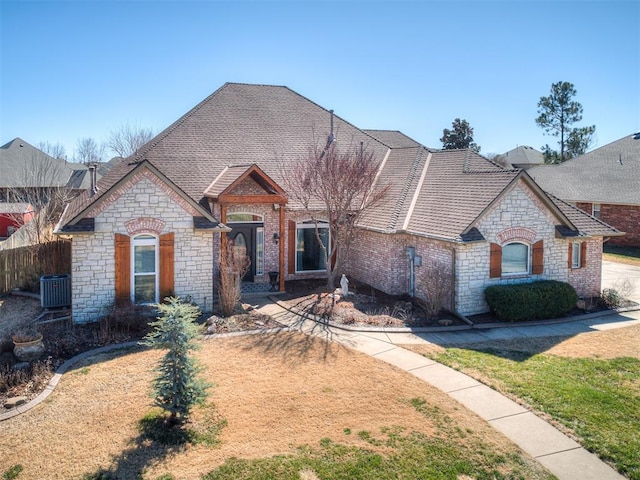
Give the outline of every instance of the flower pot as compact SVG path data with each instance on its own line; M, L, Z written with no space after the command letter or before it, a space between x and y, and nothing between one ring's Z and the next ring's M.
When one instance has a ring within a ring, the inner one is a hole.
M26 362L37 360L41 357L45 350L42 334L38 334L36 338L26 341L22 339L18 341L14 340L14 347L13 351L14 355L19 361Z

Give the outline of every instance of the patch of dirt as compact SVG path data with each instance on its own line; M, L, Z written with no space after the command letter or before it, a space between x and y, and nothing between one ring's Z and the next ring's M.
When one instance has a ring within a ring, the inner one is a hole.
M331 342L301 334L280 333L205 340L197 353L209 381L216 384L209 392L209 401L215 404L216 414L227 420L218 446L190 445L180 449L168 449L140 438L136 423L152 408L149 393L154 367L163 352L149 350L94 356L67 373L47 401L31 411L3 422L0 438L0 472L19 462L24 468L20 479L60 479L77 478L102 468L115 472L114 478L135 478L144 469L146 479L170 474L177 479L195 479L231 458L258 458L281 454L294 454L299 445L317 447L323 438L350 445L383 450L360 438L357 432L365 431L379 437L382 428L397 427L431 436L441 428L432 416L419 413L411 404L410 399L425 398L430 409L447 417L446 428L466 434L453 436L462 444L507 456L521 454L517 448L483 421L451 400L448 396L411 375L385 363ZM197 422L201 411L195 411L192 419Z
M8 295L4 295L0 297L0 340L10 339L10 335L17 330L32 323L38 316L43 311L39 300L33 298L27 297Z
M401 296L388 295L367 285L354 281L349 284L350 295L343 297L338 294L327 292L326 283L318 281L293 281L287 283L287 294L281 297L284 302L290 306L310 314L318 316L339 324L357 326L394 327L435 327L444 325L466 325L463 321L450 313L443 311L432 319L418 301L405 295Z

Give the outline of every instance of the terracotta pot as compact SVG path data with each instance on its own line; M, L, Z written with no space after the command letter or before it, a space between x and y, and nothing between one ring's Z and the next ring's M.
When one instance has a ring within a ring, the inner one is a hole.
M33 340L29 341L14 341L14 347L13 352L15 357L19 360L25 362L36 360L41 357L45 350L42 334L39 334L39 336Z

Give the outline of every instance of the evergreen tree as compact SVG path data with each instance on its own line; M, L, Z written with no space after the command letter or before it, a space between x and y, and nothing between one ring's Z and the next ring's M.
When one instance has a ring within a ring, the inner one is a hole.
M577 93L572 83L560 81L551 85L550 96L541 97L538 103L538 115L536 122L546 133L560 138L558 143L560 148L560 153L555 152L547 145L543 147L543 151L546 163L558 163L582 154L590 147L595 130L595 125L573 129L571 125L582 120L583 109L581 104L573 99Z
M201 370L196 361L189 353L199 347L195 341L198 334L198 326L193 322L200 314L198 307L181 302L179 298L169 297L166 304L157 304L160 314L155 322L149 323L153 330L145 336L143 344L159 349L167 349L167 352L156 368L157 375L153 382L155 404L171 414L167 422L171 425L179 424L187 419L192 407L204 401L206 397L206 389L211 386L198 379L198 374Z
M474 143L473 134L473 129L465 119L456 118L452 123L452 130L447 129L443 129L443 135L440 140L443 145L443 149L463 149L468 148L476 152L480 151L481 147Z

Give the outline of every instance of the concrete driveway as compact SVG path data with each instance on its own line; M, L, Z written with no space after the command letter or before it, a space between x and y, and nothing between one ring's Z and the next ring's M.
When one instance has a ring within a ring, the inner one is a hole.
M631 265L603 260L602 265L602 289L607 288L614 288L620 291L621 284L624 280L628 280L633 288L629 296L630 299L636 302L640 303L640 266Z

